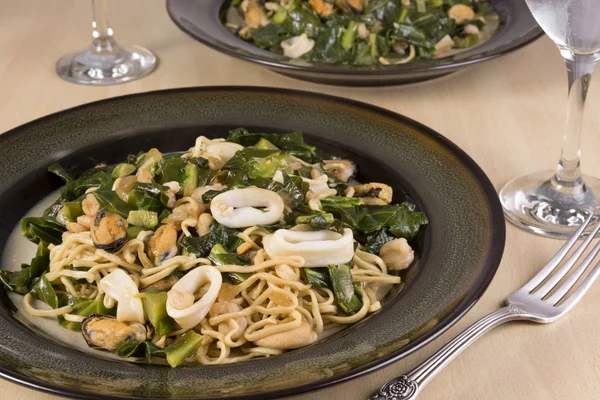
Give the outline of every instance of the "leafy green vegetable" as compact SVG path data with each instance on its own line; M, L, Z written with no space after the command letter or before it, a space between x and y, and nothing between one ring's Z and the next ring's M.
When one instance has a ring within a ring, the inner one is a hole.
M125 358L133 357L140 358L145 358L148 363L150 363L153 355L159 355L164 352L152 343L148 341L137 341L131 340L123 343L118 346L116 350L116 354L120 357Z
M269 24L256 30L253 35L254 43L259 47L271 51L276 51L282 41L290 37L291 36L283 26L279 24Z
M349 264L341 264L339 265L329 265L328 267L334 293L339 306L348 314L353 314L360 310L362 306L362 301L356 295Z
M57 222L64 226L68 223L76 221L77 217L83 215L83 212L81 202L77 201L71 201L69 202L61 202L60 207L55 217Z
M403 237L410 241L415 237L421 225L427 224L428 220L424 213L415 211L415 205L411 203L405 202L396 207L398 208L396 213L390 221L388 225L390 233L396 237Z
M137 295L141 299L145 314L152 325L155 329L158 336L161 337L175 331L175 322L167 313L166 307L167 299L167 292L144 292Z
M168 206L169 197L168 193L169 189L165 186L154 183L143 183L137 182L129 193L129 198L127 202L132 209L139 210L153 211L159 213Z
M83 196L88 189L97 187L110 188L113 182L112 175L112 167L98 167L87 170L76 179L72 179L70 175L61 167L57 164L53 164L47 169L51 172L66 180L66 184L63 190L63 196L67 201L71 201Z
M23 264L20 271L12 271L0 270L0 281L6 290L13 291L20 294L27 294L30 290L32 280L30 275L30 268L27 264Z
M293 210L305 209L306 195L309 189L309 184L300 177L295 175L289 175L282 171L283 179L283 183L278 182L271 179L256 179L251 182L254 186L276 192L281 196L285 204Z
M333 211L347 208L352 207L359 205L361 201L360 198L352 197L332 196L320 200L323 207L323 210L328 211Z
M308 162L317 162L321 160L316 151L316 147L304 143L302 132L296 132L276 134L258 133L249 133L245 128L239 128L230 131L228 136L227 141L241 144L243 146L254 146L262 139L267 140L277 148Z
M294 36L297 36L306 33L308 37L314 38L318 35L319 31L323 26L321 20L310 10L304 7L300 7L288 12L288 16L282 23L283 27Z
M31 261L30 265L29 274L30 278L36 278L40 276L48 270L50 261L49 256L50 252L48 249L48 244L43 241L39 241L38 248L36 254Z
M334 217L332 213L319 212L319 213L308 215L303 216L299 216L296 220L296 224L308 224L314 228L323 229L329 227L334 221Z
M235 183L240 183L249 179L264 178L272 178L276 171L280 170L290 173L292 172L291 161L288 154L279 150L261 149L247 147L239 151L223 166L223 170L229 170L233 175Z
M406 23L401 23L390 33L390 38L414 45L419 49L419 55L429 57L435 50L435 43L427 37L423 31L413 26Z
M208 256L209 259L216 265L246 265L246 262L227 250L220 244L216 244L212 249ZM225 279L230 282L236 284L240 283L244 281L250 277L253 273L242 273L228 272L222 274Z
M54 289L52 285L48 281L45 273L38 278L34 281L30 292L33 296L47 304L53 308L58 308L58 298Z
M182 183L184 179L184 173L187 162L185 159L181 158L180 154L173 154L160 160L157 165L157 180L162 183L174 181Z
M21 230L25 238L37 244L41 241L57 245L61 243L63 233L66 229L52 218L44 217L28 217L21 219Z
M334 27L328 27L322 30L319 36L315 40L315 44L308 57L312 61L328 63L342 63L349 60L351 57L351 53L347 52L342 45L342 36L344 32L344 26L336 26Z
M122 164L119 164L113 169L112 174L112 178L115 179L133 174L136 170L136 166L131 164L125 163L120 163Z
M370 253L374 254L378 254L382 246L386 243L396 238L388 232L388 228L382 228L373 234L368 237L368 240L364 247L364 250Z
M130 205L126 202L119 198L115 191L110 190L111 189L101 189L97 190L92 193L102 208L107 208L110 212L118 214L124 218L127 218L131 210L136 209Z
M209 233L200 237L190 236L184 237L181 242L181 247L189 253L195 254L198 257L207 257L215 245L220 244L230 251L235 251L244 241L237 236L238 232L236 229L228 228L215 221L209 226Z
M417 233L421 225L425 225L429 222L423 213L415 211L415 205L411 203L405 202L399 205L363 205L347 206L342 197L332 197L320 200L324 210L333 212L339 216L344 224L356 230L366 233L371 233L387 227L389 232L395 237L403 237L410 241Z
M58 296L59 302L59 307L70 305L73 309L70 314L78 315L83 317L87 317L94 314L114 316L116 315L116 306L110 309L105 307L102 300L92 300L77 298L67 293L63 293ZM75 331L81 331L81 323L66 320L61 316L58 317L58 323L63 327Z
M321 268L302 268L302 272L305 278L313 287L322 288L327 288L332 289L332 285L330 276L328 268L323 267Z

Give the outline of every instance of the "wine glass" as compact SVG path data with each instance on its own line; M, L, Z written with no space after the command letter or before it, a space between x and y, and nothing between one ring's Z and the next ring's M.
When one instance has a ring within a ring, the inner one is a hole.
M157 57L150 51L142 47L131 45L120 45L113 39L113 32L107 20L105 4L105 0L92 0L93 15L94 19L92 24L93 30L93 40L90 47L81 52L67 54L57 61L56 68L58 75L64 79L75 83L93 85L107 85L121 83L141 78L154 70L157 64Z
M600 56L600 10L597 0L526 0L530 10L541 27L557 46L566 64L568 75L568 94L567 115L564 133L562 153L555 171L540 171L513 179L500 190L500 197L507 219L522 228L542 235L563 238L570 236L590 212L595 212L598 207L600 198L600 181L593 177L582 175L580 168L580 141L584 106L594 67Z

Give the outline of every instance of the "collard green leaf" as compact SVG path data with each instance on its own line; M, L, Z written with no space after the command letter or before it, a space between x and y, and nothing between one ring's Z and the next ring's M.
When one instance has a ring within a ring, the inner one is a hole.
M402 237L410 241L415 237L421 225L425 225L428 224L428 220L424 213L415 211L415 205L411 203L405 202L398 206L398 210L388 224L389 232L397 238Z
M30 274L30 268L27 264L23 264L20 271L12 271L0 270L0 281L5 289L11 291L21 294L27 294L30 290L32 280Z
M40 276L49 269L49 255L48 244L43 241L40 241L36 254L31 261L29 271L30 278L36 278Z
M46 217L28 217L21 219L21 229L25 238L37 244L41 241L57 245L61 243L63 233L66 229L52 218Z
M362 302L355 293L355 289L349 265L345 264L341 264L337 265L329 265L328 267L334 293L339 306L348 314L353 314L360 310L362 306Z
M282 41L290 37L291 35L282 25L278 24L270 24L259 28L254 32L252 37L255 45L261 48L271 51L277 51Z
M184 181L185 169L187 161L181 158L179 154L174 154L165 157L157 163L157 173L156 178L159 183L164 183L174 181L179 182L180 184Z
M410 241L417 233L421 225L425 225L429 222L423 213L414 211L416 206L410 202L405 202L399 205L353 205L350 202L361 199L338 197L334 197L336 196L320 200L324 210L331 212L340 217L342 222L347 226L362 233L369 234L380 230L386 226L388 232L396 238L403 237Z
M293 210L300 210L304 211L306 208L306 195L309 189L309 184L300 177L295 175L289 175L285 172L282 172L283 178L283 183L278 182L271 179L263 179L259 178L251 181L249 183L257 187L273 191L279 194L283 199L285 204Z
M130 211L135 208L125 202L120 198L119 198L115 191L108 189L98 189L92 193L102 208L107 208L110 212L118 214L124 218L127 218Z
M103 300L89 300L75 297L68 293L61 293L58 297L59 303L59 307L70 305L73 309L70 314L78 315L83 317L87 317L94 314L114 316L116 315L116 306L110 309L106 308L103 303ZM75 331L81 331L81 323L72 321L68 321L61 316L58 316L58 324L67 329Z
M311 52L307 54L307 58L311 61L329 63L342 63L351 59L353 54L342 47L342 36L344 32L344 28L340 26L336 26L334 27L328 27L324 28L315 40L315 44Z
M396 238L388 232L388 228L382 228L373 234L368 237L368 240L364 247L364 250L370 253L374 254L378 254L382 246L386 243Z
M332 285L330 276L328 268L324 267L320 268L302 268L302 272L307 282L309 283L314 287L323 288L327 288L332 289Z
M58 308L58 298L56 293L52 285L48 282L45 273L38 278L33 282L30 293L39 300L47 304L53 308Z
M234 251L244 241L237 236L238 232L236 229L228 228L215 221L210 225L208 234L199 237L189 236L184 237L181 242L181 247L188 252L194 254L198 257L207 257L215 245L220 244L230 251Z
M308 37L312 38L317 37L318 34L323 25L319 17L315 15L315 13L304 7L297 7L297 8L288 12L288 18L285 19L281 25L285 28L286 31L291 33L293 37L306 33Z
M242 127L229 132L228 141L240 144L245 147L250 146L254 146L262 139L267 140L279 149L284 151L301 159L308 162L319 162L321 158L316 148L305 143L301 132L296 132L276 134L258 133L251 133ZM265 154L273 154L278 150L274 149L272 153L262 153ZM259 157L261 153L256 153ZM263 150L270 150L268 149L260 149Z
M212 249L208 256L208 258L212 261L214 265L247 265L246 262L227 250L220 244L216 244ZM223 277L226 281L234 284L238 284L244 281L250 277L253 273L246 273L226 272L222 273Z
M148 341L139 341L131 340L125 342L118 346L116 350L116 354L120 357L127 358L131 357L140 358L144 358L149 363L151 363L152 357L153 354L157 355L163 353L160 349L152 343Z
M334 211L356 206L360 204L361 201L360 198L350 197L336 196L332 196L320 200L324 211Z
M133 209L140 210L153 211L159 213L167 207L169 198L168 193L169 189L165 186L154 183L141 183L139 181L129 193L129 198L127 204Z

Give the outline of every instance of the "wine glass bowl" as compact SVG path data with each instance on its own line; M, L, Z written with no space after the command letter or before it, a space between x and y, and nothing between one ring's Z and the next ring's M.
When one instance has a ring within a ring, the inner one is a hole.
M526 0L533 15L541 27L556 44L566 64L568 76L568 93L567 112L562 151L557 167L554 171L540 171L510 180L500 191L500 197L507 219L519 227L546 236L564 238L569 237L590 213L595 213L600 206L600 179L582 175L580 168L580 143L584 106L595 65L600 56L600 9L596 7L595 0Z
M93 25L93 40L91 46L84 51L67 54L58 60L56 67L57 74L62 78L68 81L80 84L97 85L108 85L121 83L141 78L154 70L158 62L157 57L149 50L139 46L131 45L119 45L113 37L113 32L107 20L104 0L92 0L94 18Z

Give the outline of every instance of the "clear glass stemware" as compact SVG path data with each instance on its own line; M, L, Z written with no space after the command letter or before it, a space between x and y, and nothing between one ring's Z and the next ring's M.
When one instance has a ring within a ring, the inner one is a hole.
M59 76L66 80L80 84L99 85L107 85L121 83L141 78L154 70L157 64L157 57L149 50L139 46L129 45L119 45L113 37L113 32L108 22L104 0L92 0L93 14L94 19L92 24L93 30L93 40L91 46L84 51L65 55L57 62L56 69Z
M582 175L580 168L580 142L585 101L595 65L600 56L600 7L597 0L526 0L530 10L541 27L556 44L565 61L568 74L568 92L567 115L564 133L562 153L555 171L541 171L515 178L506 184L500 191L500 197L507 219L520 227L546 236L566 238L570 236L592 211L598 209L600 192L600 179Z

